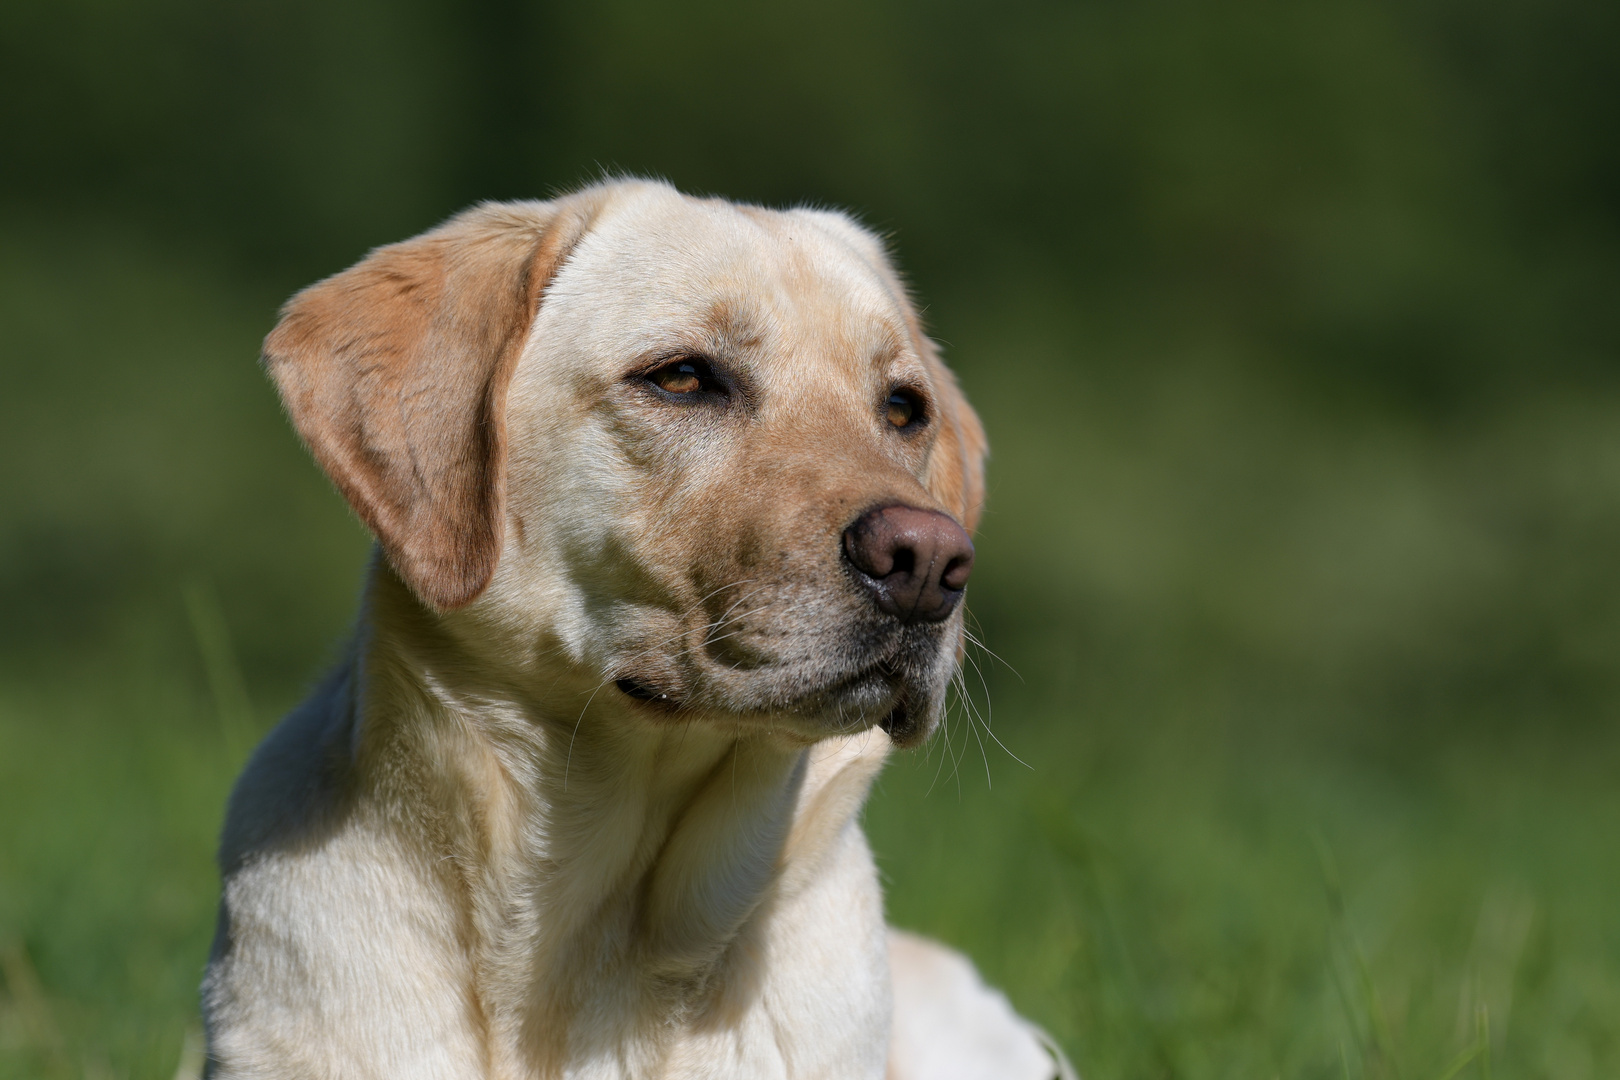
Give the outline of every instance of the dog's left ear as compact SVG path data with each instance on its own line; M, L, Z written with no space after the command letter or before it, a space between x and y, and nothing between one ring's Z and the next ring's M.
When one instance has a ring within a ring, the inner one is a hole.
M602 198L595 192L557 201L480 205L415 238L377 249L357 265L294 295L264 343L263 359L296 428L315 458L376 537L396 571L424 601L441 610L472 601L490 581L501 551L504 525L505 407L506 388L547 284L592 221Z

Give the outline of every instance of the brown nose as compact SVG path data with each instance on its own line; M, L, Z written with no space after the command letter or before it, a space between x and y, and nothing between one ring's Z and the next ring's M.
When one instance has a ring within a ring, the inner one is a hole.
M847 528L842 536L846 555L870 590L880 609L904 622L938 622L948 617L959 601L973 565L974 549L967 532L948 514L901 505L870 510Z

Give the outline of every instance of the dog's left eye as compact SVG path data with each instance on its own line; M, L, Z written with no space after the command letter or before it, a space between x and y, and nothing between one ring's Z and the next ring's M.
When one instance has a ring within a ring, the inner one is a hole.
M646 379L665 392L676 395L689 395L703 392L724 393L724 389L706 361L698 358L682 358L665 364L647 374Z
M886 403L886 418L891 425L897 428L905 429L921 423L926 419L922 400L916 392L908 389L897 389L890 394Z

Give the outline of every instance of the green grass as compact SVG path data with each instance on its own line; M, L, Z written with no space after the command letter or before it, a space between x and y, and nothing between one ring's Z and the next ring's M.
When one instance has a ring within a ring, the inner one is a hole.
M1463 1076L1604 1076L1620 1065L1620 932L1611 916L1620 858L1610 840L1620 823L1612 745L1552 756L1533 748L1447 751L1424 759L1335 752L1294 742L1276 731L1212 733L1173 719L1097 710L1011 692L1000 703L1001 735L1031 768L958 731L956 762L899 762L867 816L890 886L892 918L963 945L1020 1006L1068 1046L1083 1074L1098 1077L1443 1077L1459 1061Z
M60 693L50 698L6 697L0 724L0 814L13 830L0 854L0 912L8 996L0 1007L0 1075L49 1077L92 1076L166 1077L174 1075L187 1030L196 1026L196 987L210 938L217 880L211 861L213 837L233 768L214 726L204 723L185 687L132 675L117 693L101 672L79 672L103 684L90 694Z

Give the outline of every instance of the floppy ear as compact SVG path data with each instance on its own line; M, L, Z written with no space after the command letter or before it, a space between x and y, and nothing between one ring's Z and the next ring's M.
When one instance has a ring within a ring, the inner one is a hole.
M589 195L560 201L480 205L411 240L379 248L355 266L305 289L289 300L263 347L263 359L293 423L314 457L379 541L393 567L424 601L441 610L465 605L487 586L500 555L504 527L505 397L510 377L547 284L592 220L600 200Z

